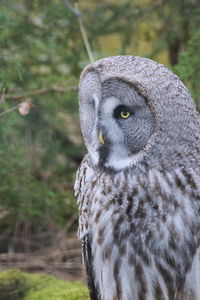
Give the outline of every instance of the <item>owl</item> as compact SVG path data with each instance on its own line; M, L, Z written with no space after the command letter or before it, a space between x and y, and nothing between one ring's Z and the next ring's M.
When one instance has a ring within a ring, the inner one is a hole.
M147 58L128 56L114 56L99 60L84 69L81 76L79 92L80 108L80 124L85 144L88 152L84 158L78 171L75 184L75 192L78 198L79 218L79 237L82 241L83 258L87 273L91 300L200 300L200 151L200 117L187 89L177 76L164 66Z

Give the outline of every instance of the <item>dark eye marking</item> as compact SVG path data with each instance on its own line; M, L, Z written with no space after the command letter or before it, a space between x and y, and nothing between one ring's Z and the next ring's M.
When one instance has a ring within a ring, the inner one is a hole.
M129 116L133 114L133 111L129 108L123 105L121 105L117 106L114 110L113 115L114 118L119 119L125 119L129 117Z
M88 104L91 108L95 108L95 102L93 98L91 98L90 100L89 98Z

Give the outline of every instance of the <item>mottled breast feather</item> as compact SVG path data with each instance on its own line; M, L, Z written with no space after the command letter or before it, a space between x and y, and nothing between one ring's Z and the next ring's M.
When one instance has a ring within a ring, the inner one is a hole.
M176 169L172 172L163 173L157 170L148 170L142 166L138 171L121 172L114 175L101 174L97 176L85 156L79 171L76 183L79 187L79 235L84 241L83 248L84 258L89 278L89 285L92 291L96 289L95 296L90 299L113 300L117 299L124 300L138 299L155 300L163 299L168 300L196 300L200 298L199 277L199 232L200 220L199 216L200 206L200 182L199 177L192 169Z

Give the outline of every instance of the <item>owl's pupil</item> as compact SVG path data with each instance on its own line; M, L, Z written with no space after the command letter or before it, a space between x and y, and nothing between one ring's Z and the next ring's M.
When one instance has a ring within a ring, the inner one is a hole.
M129 116L129 112L123 111L121 113L122 118L123 117L128 117Z
M130 118L128 117L132 114L128 111L122 111L120 112L120 116L123 120L124 119Z

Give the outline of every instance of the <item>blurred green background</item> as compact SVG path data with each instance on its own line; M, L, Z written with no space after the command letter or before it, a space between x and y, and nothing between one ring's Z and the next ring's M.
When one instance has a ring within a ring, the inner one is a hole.
M30 271L45 271L64 278L82 278L82 272L79 244L74 237L77 229L77 212L76 201L73 194L73 184L77 168L85 152L78 121L78 83L81 70L89 61L79 24L79 19L83 24L95 59L113 55L137 55L151 58L168 66L187 84L198 106L200 101L200 0L128 0L124 1L100 0L69 1L65 0L0 0L0 7L0 269L15 267ZM18 110L20 103L31 103L30 112L25 116ZM39 261L33 262L37 256Z

